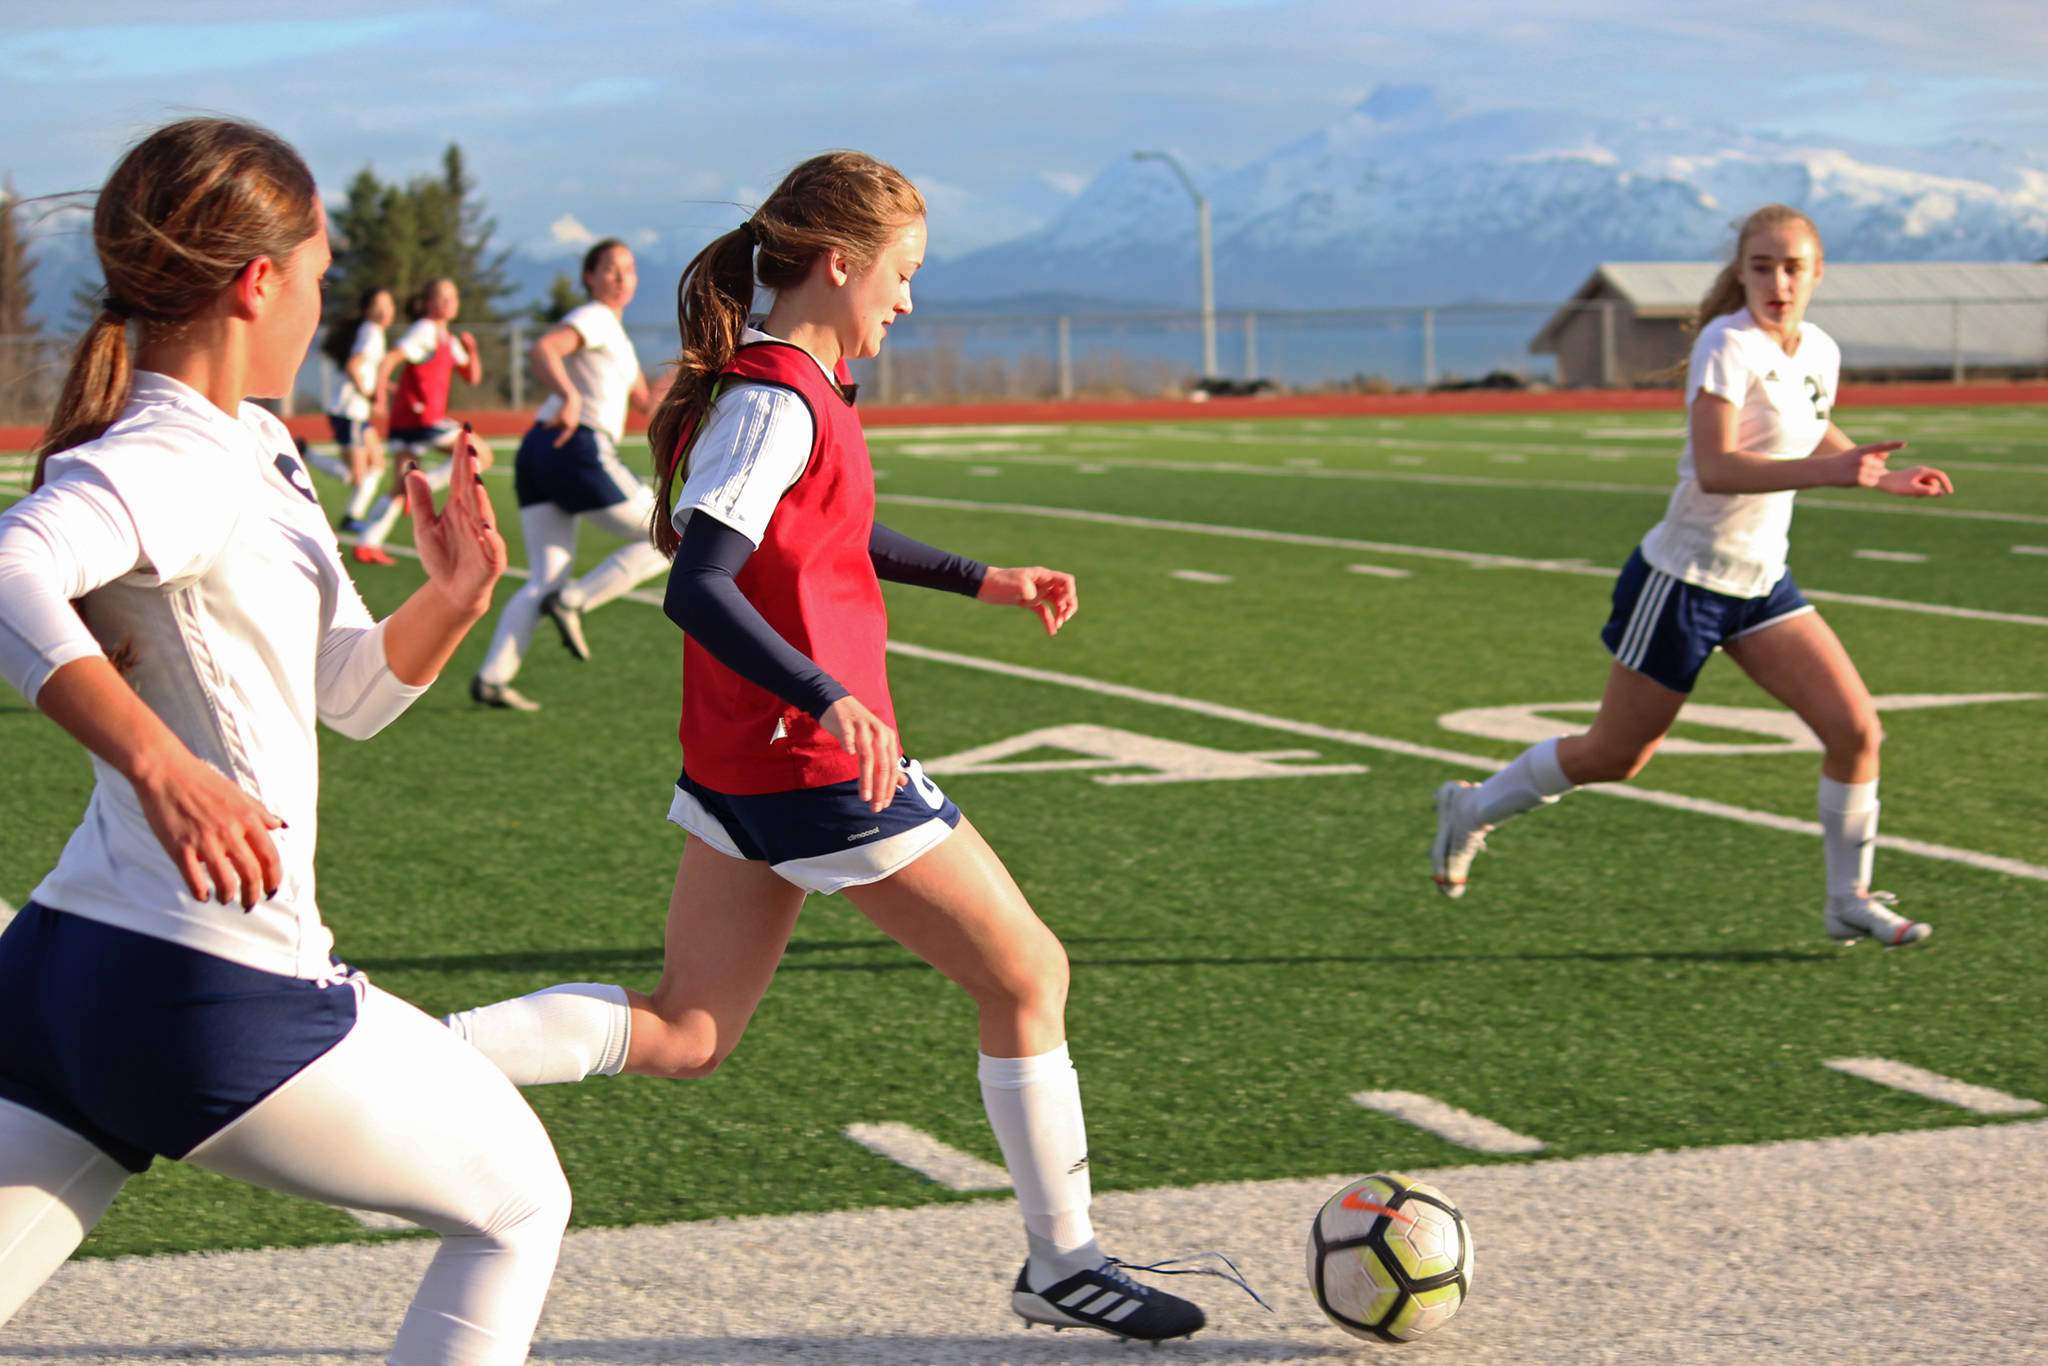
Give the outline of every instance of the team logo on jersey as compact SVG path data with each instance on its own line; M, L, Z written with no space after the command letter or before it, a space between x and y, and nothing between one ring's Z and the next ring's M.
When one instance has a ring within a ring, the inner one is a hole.
M291 456L280 453L276 458L276 467L290 485L310 501L317 503L318 499L304 466Z

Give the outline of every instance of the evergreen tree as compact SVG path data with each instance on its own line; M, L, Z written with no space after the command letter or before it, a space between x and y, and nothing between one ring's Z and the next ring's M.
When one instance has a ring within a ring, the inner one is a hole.
M33 261L28 245L21 234L17 211L19 199L10 176L0 186L0 336L32 336L40 331L39 324L29 316L35 298L32 281Z
M583 292L567 273L559 272L552 278L547 295L529 307L528 315L533 322L544 328L560 321L572 310L586 302Z
M376 285L389 289L401 305L427 281L444 275L454 280L462 297L462 323L472 325L501 321L505 315L498 305L515 290L506 282L504 268L510 251L493 252L489 241L497 226L477 198L458 145L451 144L445 153L441 175L417 177L403 185L383 183L367 165L350 183L346 200L331 216L337 260L329 275L329 297L335 306L352 308L363 290Z

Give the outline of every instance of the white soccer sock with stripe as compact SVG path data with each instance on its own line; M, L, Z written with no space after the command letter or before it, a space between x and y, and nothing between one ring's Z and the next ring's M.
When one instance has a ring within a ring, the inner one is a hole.
M643 540L620 547L587 574L564 588L560 596L564 605L586 611L593 610L668 568L668 563L653 545Z
M1053 1050L1025 1059L979 1056L978 1073L985 1109L1008 1168L1025 1223L1030 1255L1027 1277L1033 1289L1042 1289L1075 1273L1097 1267L1104 1258L1095 1241L1089 1210L1092 1194L1078 1079L1065 1042Z
M1818 811L1823 832L1827 890L1830 899L1868 890L1873 868L1875 842L1880 806L1877 782L1846 784L1822 776L1818 784Z
M609 984L571 983L444 1017L443 1024L483 1053L518 1086L579 1081L592 1074L613 1075L623 1070L630 1033L630 1012L624 988Z
M1553 803L1574 786L1564 774L1556 757L1558 740L1553 738L1532 746L1505 767L1476 787L1464 793L1465 810L1476 815L1479 824L1492 825L1541 805Z

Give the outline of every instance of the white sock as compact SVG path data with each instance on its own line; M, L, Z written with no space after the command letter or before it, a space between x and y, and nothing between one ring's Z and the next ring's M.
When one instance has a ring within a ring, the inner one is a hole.
M348 466L344 460L320 453L309 452L305 458L309 466L337 482L347 483L352 476Z
M380 547L390 534L405 506L403 500L388 495L378 499L367 515L368 525L360 538L361 544Z
M594 610L648 579L668 570L668 563L654 546L643 540L620 547L588 573L561 590L560 600L566 606L586 611Z
M1480 824L1493 825L1541 805L1553 803L1574 786L1565 776L1555 755L1559 740L1552 738L1530 747L1504 768L1464 795L1466 810L1476 814Z
M608 984L570 983L444 1017L443 1023L485 1055L519 1086L579 1081L592 1074L615 1075L624 1069L630 1032L630 1013L624 988Z
M1026 1058L979 1056L978 1073L985 1109L1008 1168L1025 1223L1030 1254L1028 1277L1034 1289L1041 1289L1076 1272L1098 1266L1104 1257L1096 1246L1089 1211L1091 1195L1086 1138L1077 1077L1064 1042L1052 1051Z
M1846 784L1822 776L1819 782L1818 807L1823 834L1827 889L1829 899L1868 890L1871 881L1879 810L1876 779L1866 783Z
M347 509L347 514L351 519L362 520L377 496L378 476L372 475L355 485Z

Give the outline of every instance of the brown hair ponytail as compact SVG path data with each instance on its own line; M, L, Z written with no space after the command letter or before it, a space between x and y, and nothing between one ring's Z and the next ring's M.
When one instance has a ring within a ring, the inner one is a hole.
M322 211L310 172L296 152L276 135L254 125L221 119L189 119L158 129L129 151L116 166L99 195L94 212L94 243L106 284L105 304L75 350L55 411L38 446L34 486L40 486L48 456L99 437L118 418L129 397L133 365L127 327L132 323L145 341L172 336L211 306L253 259L266 256L280 264L319 229Z
M870 266L900 228L927 211L923 197L900 172L873 157L844 150L813 157L793 169L746 223L709 244L688 264L677 286L677 310L681 347L671 384L649 421L648 435L658 480L658 494L650 528L654 545L672 559L681 540L671 521L673 500L687 466L681 440L704 416L722 373L731 363L752 307L756 281L774 291L801 285L823 253L838 249L856 272Z
M1687 330L1696 334L1715 318L1739 311L1746 306L1747 298L1742 277L1743 260L1748 239L1758 232L1790 223L1802 224L1813 237L1818 255L1821 245L1820 235L1809 217L1798 209L1782 204L1772 203L1757 209L1736 225L1737 233L1734 251L1730 260L1723 265L1701 301Z

